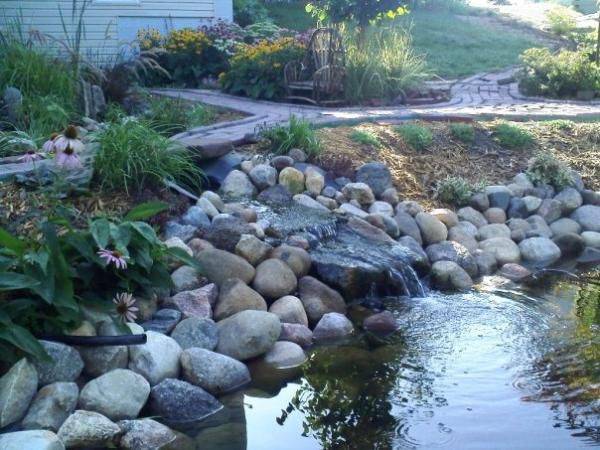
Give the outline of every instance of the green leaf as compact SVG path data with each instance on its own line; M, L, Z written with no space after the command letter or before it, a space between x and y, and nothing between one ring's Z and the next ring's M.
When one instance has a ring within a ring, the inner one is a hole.
M143 203L131 209L125 217L125 220L132 221L146 220L160 213L169 209L169 205L164 202L146 202L148 203Z
M152 244L156 244L158 241L156 233L152 227L146 223L142 222L132 222L129 226L133 227L136 232L147 241Z
M99 247L103 249L107 247L109 242L110 236L110 222L105 219L99 219L92 222L90 226L90 231L96 243Z
M4 273L0 273L0 291L8 291L22 289L32 289L39 285L39 283L36 279L29 276L11 272L6 272Z
M180 248L176 247L170 247L165 250L167 254L174 257L187 265L191 266L199 272L201 272L201 267L199 263L195 258L191 256L184 250Z
M129 244L131 240L131 229L129 224L122 224L118 226L111 223L110 226L110 234L113 241L117 249L122 252L126 251Z
M38 340L26 329L11 322L9 325L0 325L0 340L3 340L9 343L35 358L36 360L49 362L51 360Z
M14 237L4 229L0 227L0 246L3 246L11 250L18 255L22 255L25 250L27 246L25 242Z
M49 260L49 256L47 252L41 249L40 251L28 253L25 257L25 260L30 263L38 265L44 274L46 274Z

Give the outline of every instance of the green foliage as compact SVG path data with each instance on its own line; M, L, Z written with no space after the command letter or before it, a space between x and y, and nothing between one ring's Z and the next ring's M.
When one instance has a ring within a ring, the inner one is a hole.
M544 124L545 125L550 128L556 130L564 131L568 131L572 130L575 125L575 122L570 120L556 119L557 120L553 120L545 121Z
M573 9L558 5L546 12L546 18L549 24L550 30L557 35L563 36L571 34L577 28L576 15Z
M254 23L264 21L269 18L267 9L265 7L259 0L233 0L234 20L236 23L243 27Z
M193 104L180 98L173 98L157 96L153 96L149 98L149 108L144 116L157 131L166 136L170 136L191 128L209 124L215 118L213 113L205 104Z
M378 148L382 146L382 144L377 135L369 131L354 130L351 135L351 139L355 142L365 145L370 145Z
M406 6L408 2L395 0L316 0L307 4L306 11L322 22L327 21L336 24L348 22L353 22L363 29L371 23L379 22L384 19L392 19L408 12Z
M277 125L273 127L264 129L260 133L262 137L269 140L271 144L272 151L277 154L285 154L294 148L300 148L310 157L316 157L321 153L322 145L313 125L308 121L292 115L288 125Z
M502 146L514 149L523 149L533 144L534 140L533 136L526 130L518 126L503 122L498 124L494 128L494 135L496 139Z
M450 132L453 137L465 143L470 143L474 142L475 138L475 130L473 126L468 124L462 123L451 123L449 127Z
M21 131L14 131L12 132L0 132L0 157L4 157L20 155L24 154L28 150L37 148L35 139L26 133Z
M169 259L174 257L197 267L196 262L180 251L167 248L158 238L153 228L144 222L111 218L98 218L90 221L87 228L83 230L74 229L67 223L61 228L50 222L43 222L40 238L16 238L0 228L0 339L0 347L10 347L11 351L2 353L0 359L17 358L24 354L43 359L45 354L33 336L61 334L79 325L82 319L82 308L110 313L113 306L111 300L117 293L128 293L145 297L156 294L157 290L171 287L172 282L168 270ZM107 264L97 253L102 249L117 251L127 261L127 268L117 269L114 264ZM130 217L149 217L152 213L160 210L159 205L140 205L130 213Z
M109 124L106 128L95 133L94 140L100 145L94 160L94 179L102 190L140 191L146 188L154 188L162 186L164 179L173 180L183 184L193 189L198 188L201 183L201 173L192 160L192 154L182 146L175 142L168 139L155 130L145 121L127 117L119 122Z
M437 182L434 191L434 198L435 198L445 203L460 207L467 205L473 194L480 192L484 189L484 183L480 182L476 183L472 183L460 176L449 176L445 179Z
M353 33L344 32L344 40L347 51L345 92L347 101L353 104L364 102L376 98L392 100L407 90L414 87L423 81L431 77L431 73L424 58L414 52L410 34L398 27L370 29L362 45L358 45Z
M570 168L564 163L555 158L550 152L541 152L529 161L527 172L528 176L532 182L552 185L559 190L573 184Z
M590 57L589 51L570 51L564 49L553 55L547 48L533 48L525 51L521 57L524 67L519 76L520 88L526 95L545 96L556 98L573 98L590 93L593 97L600 89L600 69Z
M425 126L418 124L405 124L397 127L395 129L402 137L404 141L414 149L418 151L424 151L432 145L433 141L433 137L430 129Z
M264 6L267 8L269 15L278 26L297 31L305 31L316 26L316 21L311 15L306 12L304 3L300 2L287 2L283 3L269 2Z

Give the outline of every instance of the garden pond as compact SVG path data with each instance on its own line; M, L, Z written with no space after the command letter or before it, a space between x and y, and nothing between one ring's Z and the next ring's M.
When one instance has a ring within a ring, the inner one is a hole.
M332 449L411 449L415 448L482 449L573 449L600 445L600 383L600 346L595 338L600 322L598 303L600 290L592 285L580 286L568 283L545 283L543 288L502 289L492 284L487 288L485 281L478 290L467 294L443 295L434 293L421 298L387 298L385 302L401 324L401 330L384 342L365 335L343 345L315 347L302 369L275 372L258 365L251 366L254 385L221 399L226 407L199 427L183 430L204 448L260 450L270 448L285 448L289 450Z

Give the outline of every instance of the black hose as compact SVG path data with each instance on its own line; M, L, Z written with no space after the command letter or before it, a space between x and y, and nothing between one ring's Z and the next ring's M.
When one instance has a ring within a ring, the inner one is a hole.
M91 347L104 346L116 346L139 345L145 344L147 342L147 338L146 334L134 334L130 335L110 336L72 336L68 335L48 336L39 337L40 339L57 342L73 346L87 346Z

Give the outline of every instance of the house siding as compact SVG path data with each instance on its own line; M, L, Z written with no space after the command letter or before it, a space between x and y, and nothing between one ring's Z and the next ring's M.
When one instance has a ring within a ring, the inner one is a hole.
M85 36L81 46L83 54L99 62L110 62L133 40L138 29L149 27L157 28L164 32L168 29L195 27L216 18L232 20L232 0L94 0L86 11L84 18ZM71 16L72 0L40 0L36 1L8 0L0 0L0 28L20 20L26 31L35 30L60 40L65 40L65 33L61 19L60 10L64 19L64 24L69 35L73 37L77 24L77 19L73 21Z

